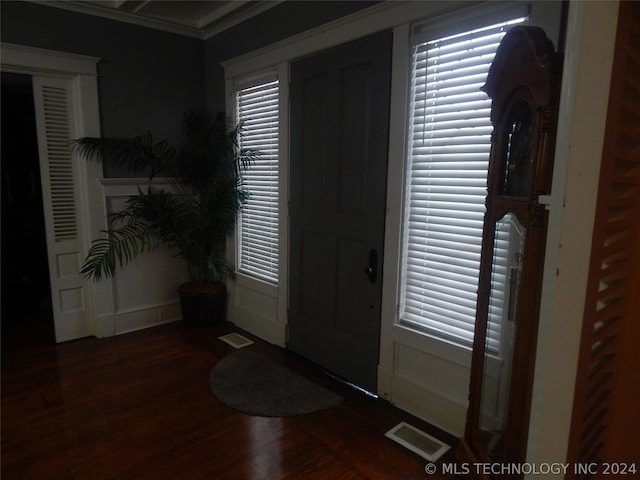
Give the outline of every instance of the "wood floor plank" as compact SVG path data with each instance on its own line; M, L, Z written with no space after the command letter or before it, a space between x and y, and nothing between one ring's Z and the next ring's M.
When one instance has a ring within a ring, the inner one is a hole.
M301 357L263 342L243 332L257 343L247 348L269 355L274 360L343 396L345 401L338 406L308 415L282 418L254 417L234 411L217 400L208 389L209 371L221 358L235 350L216 337L237 330L229 323L210 328L185 328L180 322L106 339L89 338L58 345L35 337L30 341L16 336L16 332L2 333L2 380L1 471L3 480L45 478L49 479L265 479L441 479L442 475L426 475L424 460L384 437L384 433L401 421L408 421L451 444L455 440L379 399L372 398L335 380ZM453 462L451 452L440 461Z

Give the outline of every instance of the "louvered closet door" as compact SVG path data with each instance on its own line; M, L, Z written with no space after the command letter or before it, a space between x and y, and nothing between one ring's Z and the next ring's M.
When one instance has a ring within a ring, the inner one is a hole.
M60 342L91 335L90 329L85 282L79 272L83 257L81 250L83 244L77 180L78 176L76 158L72 155L70 141L74 138L72 80L59 78L34 77L33 82L38 143L42 184L53 311L55 327L56 341Z

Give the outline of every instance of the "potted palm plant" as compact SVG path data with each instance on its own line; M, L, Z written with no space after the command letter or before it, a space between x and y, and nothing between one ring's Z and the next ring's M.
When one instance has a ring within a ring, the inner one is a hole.
M223 280L231 271L225 260L225 239L234 227L237 214L249 195L242 185L242 171L258 156L256 152L239 148L240 127L232 128L222 112L214 116L204 111L193 111L185 113L183 125L189 143L179 152L165 140L155 141L150 133L130 138L101 138L85 137L74 141L74 148L87 159L111 159L135 172L148 172L150 180L158 176L166 178L171 188L167 190L150 186L127 200L124 209L109 215L110 229L102 232L103 236L93 241L81 270L85 277L97 281L113 275L117 267L121 267L139 255L163 245L175 251L177 255L185 260L190 278L189 282L178 287L183 317L187 324L205 324L224 319L226 308L226 290Z

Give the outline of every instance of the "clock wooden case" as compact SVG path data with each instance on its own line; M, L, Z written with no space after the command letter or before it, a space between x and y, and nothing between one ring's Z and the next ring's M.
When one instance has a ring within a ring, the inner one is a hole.
M460 443L459 458L466 462L494 462L498 464L523 464L525 460L540 304L547 221L546 200L550 192L554 150L561 60L544 31L539 27L524 26L513 28L503 37L483 88L492 100L491 119L494 126L488 173L488 183L471 373L469 403L465 433ZM491 478L491 473L471 470L472 477Z

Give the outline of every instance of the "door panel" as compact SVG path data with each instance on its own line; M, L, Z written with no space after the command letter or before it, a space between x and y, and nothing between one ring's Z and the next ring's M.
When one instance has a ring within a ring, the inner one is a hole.
M44 206L52 300L56 340L60 342L91 335L88 311L86 285L85 281L79 272L82 264L82 247L83 243L78 200L78 177L76 161L71 151L71 141L74 136L74 128L72 124L73 100L71 80L60 78L33 77L33 83Z
M360 40L294 63L291 67L291 280L290 292L289 347L364 388L375 391L379 348L381 276L384 231L391 55L391 33L383 33Z

